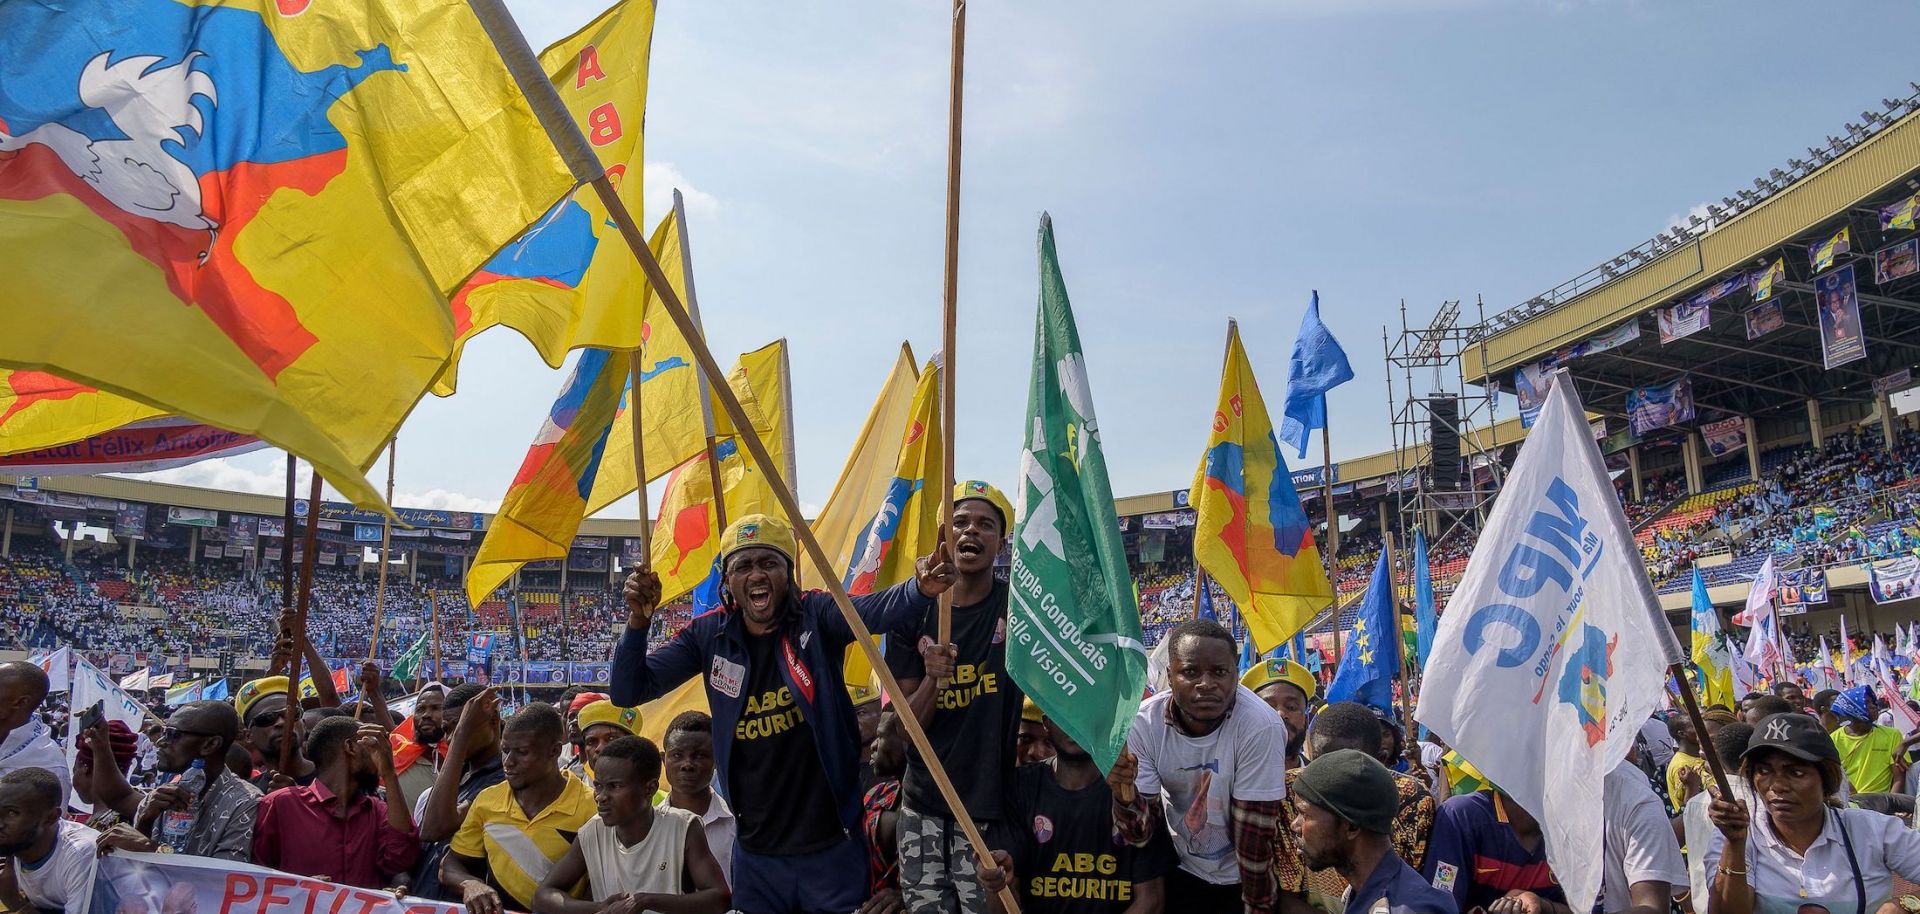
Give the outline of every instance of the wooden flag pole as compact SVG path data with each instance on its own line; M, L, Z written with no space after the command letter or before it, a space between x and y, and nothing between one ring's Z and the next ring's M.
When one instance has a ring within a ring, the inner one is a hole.
M645 236L605 175L606 171L558 95L502 0L468 0L472 9L575 178L592 185L668 314L689 343L696 364L710 382L740 441L762 472L781 507L792 521L794 532L808 559L819 569L822 580L891 701L905 708L907 699L833 569L832 562L811 530L781 467L773 459L727 382L725 375L646 242ZM986 844L915 715L903 714L898 717L912 744L929 766L929 774L972 846L981 866L995 867ZM998 896L1008 912L1019 913L1020 907L1012 892L1004 890Z
M713 494L713 521L716 537L727 528L729 522L726 511L722 473L718 463L716 430L708 381L704 375L696 374L705 438L705 451L709 481ZM686 293L686 306L693 323L700 328L704 340L704 329L700 316L690 248L690 240L681 191L676 188L673 192L673 212L680 243L682 276Z
M441 642L439 630L439 616L437 592L429 589L430 619L430 629L434 661L434 679L440 679L445 675L444 671ZM421 678L416 667L416 682Z
M278 767L281 772L291 772L295 752L294 725L302 713L300 689L302 659L307 649L307 626L314 570L317 559L317 541L318 519L322 493L322 478L317 469L313 467L304 538L298 598L293 620L294 653L290 665L288 700L282 723L282 744ZM292 531L290 527L287 533L290 540ZM311 670L317 676L320 670Z
M631 437L637 485L636 497L638 516L640 567L651 569L651 526L646 467L644 457L644 439L641 389L644 373L643 352L639 349L628 351L629 385L629 411L631 415ZM601 195L603 201L618 199L611 185L607 184ZM567 556L563 554L562 562L566 562ZM647 249L643 242L640 249Z
M1690 679L1686 674L1685 664L1675 663L1669 667L1669 673L1678 685L1686 712L1696 733L1704 735L1708 732ZM1732 798L1733 794L1725 771L1718 753L1709 746L1703 754L1707 762L1720 797Z
M295 520L296 470L297 464L295 456L289 451L287 455L285 490L284 525L282 533L281 559L282 565L282 593L281 608L284 617L294 607L294 576L292 562L292 539Z
M957 270L958 266L964 57L966 18L966 0L953 0L950 66L949 130L943 287L943 365L945 369L941 379L943 436L939 497L941 531L950 530L952 523L956 425L955 406L957 350ZM939 644L952 643L952 593L940 595L937 631Z
M393 516L391 512L383 516L382 537L380 551L380 564L377 583L375 611L367 660L372 663L377 659L389 568L391 533ZM385 492L386 503L391 506L393 502L397 445L397 437L390 442L387 466L388 471Z
M1382 547L1386 555L1389 568L1392 609L1392 623L1397 663L1401 673L1402 690L1400 708L1403 732L1403 753L1413 746L1415 729L1413 717L1412 692L1413 682L1407 655L1402 617L1398 569L1394 553L1395 538L1392 529L1382 526ZM1408 755L1409 759L1417 766L1418 762L1417 755Z
M1339 534L1337 516L1333 502L1333 477L1330 444L1330 416L1322 429L1323 457L1323 504L1327 527L1327 562L1329 578L1337 577L1338 563Z

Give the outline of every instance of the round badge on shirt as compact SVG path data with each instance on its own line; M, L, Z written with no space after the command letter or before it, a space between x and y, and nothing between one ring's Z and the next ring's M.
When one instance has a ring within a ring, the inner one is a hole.
M1054 833L1053 824L1049 818L1043 815L1035 815L1033 822L1033 830L1037 840L1044 843L1050 840Z

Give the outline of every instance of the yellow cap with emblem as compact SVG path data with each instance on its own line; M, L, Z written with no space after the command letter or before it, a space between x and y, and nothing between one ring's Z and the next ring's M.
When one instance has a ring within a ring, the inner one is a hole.
M1306 699L1312 699L1317 691L1317 682L1312 673L1303 664L1284 658L1269 658L1254 665L1241 677L1241 684L1257 693L1262 687L1278 682L1285 682L1301 690Z
M264 677L248 682L235 693L233 703L238 716L244 724L247 720L249 710L262 699L275 695L287 695L289 691L289 680L286 675Z
M599 700L590 703L581 709L578 718L578 725L582 733L592 726L601 725L612 726L625 732L630 735L636 735L643 724L642 716L637 708L616 706L610 700Z
M846 690L852 705L856 708L872 702L879 701L884 693L870 684L847 684Z
M955 504L971 499L985 500L1001 514L1003 533L1012 525L1014 514L1010 500L997 488L986 482L978 480L967 480L956 483L952 497Z
M720 542L720 551L723 567L732 554L744 548L761 547L772 549L786 557L790 566L794 564L796 555L795 536L791 527L785 520L771 515L761 514L748 514L734 520L723 533Z

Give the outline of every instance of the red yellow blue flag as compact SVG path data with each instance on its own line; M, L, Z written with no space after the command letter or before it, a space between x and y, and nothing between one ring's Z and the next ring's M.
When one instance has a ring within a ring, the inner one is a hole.
M464 0L119 0L82 4L0 3L0 206L0 270L8 279L8 305L0 315L0 367L45 371L160 410L258 437L306 458L355 503L378 506L382 498L363 476L414 404L446 367L455 341L447 296L570 188L573 180Z
M469 569L465 587L471 605L478 607L525 562L565 558L585 512L586 503L603 457L616 410L624 392L628 376L625 359L601 349L583 349L567 381L535 437Z
M1241 612L1261 654L1273 650L1306 625L1316 613L1332 604L1334 592L1326 573L1235 324L1231 322L1221 389L1205 456L1192 483L1191 497L1197 511L1194 545L1195 560L1220 584Z
M645 279L594 190L582 186L556 204L476 272L454 296L451 303L458 345L496 325L509 326L524 335L552 368L560 367L570 349L585 347L628 349L640 346ZM547 48L539 57L565 104L605 165L620 197L632 213L642 212L643 130L655 9L652 0L623 0L572 35ZM451 367L435 386L435 393L451 394L455 384L455 367Z

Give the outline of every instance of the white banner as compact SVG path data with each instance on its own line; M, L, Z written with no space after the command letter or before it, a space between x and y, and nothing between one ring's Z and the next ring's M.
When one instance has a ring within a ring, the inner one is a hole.
M389 893L219 859L184 855L138 854L117 851L99 859L93 884L90 912L218 912L222 914L291 914L329 912L349 914L463 914L463 906L412 897L398 898Z
M1572 385L1555 382L1496 503L1461 582L1441 617L1416 716L1540 821L1545 832L1547 855L1574 911L1591 909L1602 882L1605 776L1626 756L1641 726L1662 701L1666 666L1684 661L1679 644L1661 611Z

